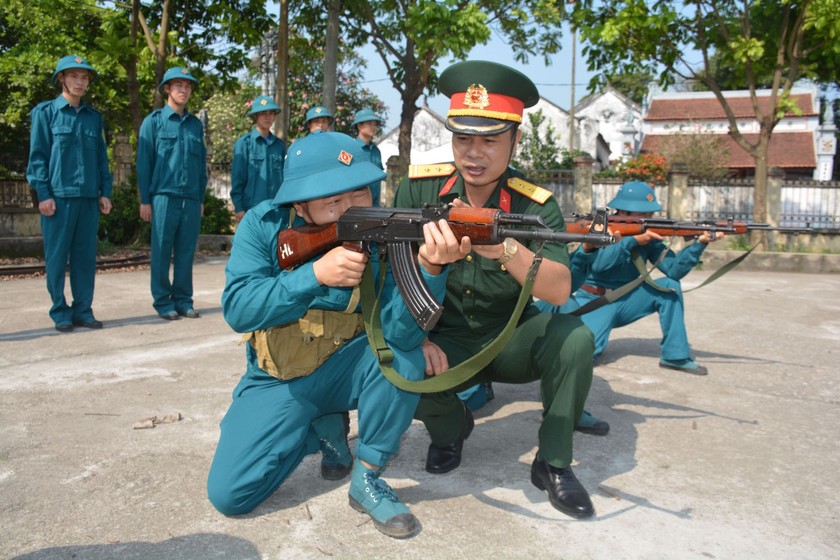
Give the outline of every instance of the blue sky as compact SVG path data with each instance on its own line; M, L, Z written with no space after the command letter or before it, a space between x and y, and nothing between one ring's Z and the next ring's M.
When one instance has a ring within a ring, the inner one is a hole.
M566 110L571 107L571 35L566 27L564 34L561 51L551 57L551 65L545 65L542 56L530 57L527 64L522 64L515 61L510 50L498 36L493 36L487 45L477 46L471 51L469 59L492 60L512 67L520 71L532 79L543 97ZM393 88L380 59L372 47L368 46L359 52L368 62L364 86L371 90L387 105L389 110L387 120L383 129L387 131L398 125L401 108L401 101L397 92ZM575 87L575 104L587 94L587 86L591 75L586 69L585 62L580 58L581 46L579 41L576 48ZM448 106L448 100L445 96L439 95L429 99L430 108L444 116ZM446 58L439 61L438 72L456 60ZM418 105L423 103L420 99Z

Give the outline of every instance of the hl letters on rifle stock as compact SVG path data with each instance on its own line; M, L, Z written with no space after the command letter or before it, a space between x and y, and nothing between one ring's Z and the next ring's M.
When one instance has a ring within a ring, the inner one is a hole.
M502 243L506 237L523 241L556 242L583 242L598 246L613 244L614 239L606 230L606 212L597 211L595 221L602 229L598 231L594 224L588 231L556 232L547 227L540 217L534 215L505 213L497 209L460 207L429 206L418 209L351 207L335 223L319 226L310 224L282 230L278 234L277 255L281 269L293 268L341 244L357 251L373 241L384 247L390 259L395 280L408 308L422 329L431 330L442 312L442 307L428 291L417 267L414 256L416 244L423 241L423 223L446 219L457 238L467 236L475 245L492 245Z

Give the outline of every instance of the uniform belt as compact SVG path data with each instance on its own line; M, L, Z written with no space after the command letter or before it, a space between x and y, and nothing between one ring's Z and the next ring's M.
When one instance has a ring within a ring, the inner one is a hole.
M580 286L580 290L581 289L593 295L602 296L606 294L607 290L605 287L601 286L587 285L585 284Z

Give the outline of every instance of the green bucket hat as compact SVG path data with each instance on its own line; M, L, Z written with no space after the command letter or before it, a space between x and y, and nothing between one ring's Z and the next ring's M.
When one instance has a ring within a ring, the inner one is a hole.
M191 74L189 69L185 67L173 67L166 71L163 78L158 87L159 91L164 95L163 85L174 79L183 79L188 80L194 83L194 87L197 87L199 83L197 79Z
M57 85L57 78L58 74L66 70L73 69L82 69L87 70L93 74L91 82L96 78L97 73L89 63L82 57L74 55L69 55L60 58L51 79L52 85Z
M319 105L311 108L307 112L305 117L304 126L310 121L316 118L325 117L329 118L331 122L334 118L332 114L324 107Z
M660 211L662 208L656 198L654 189L647 183L640 181L632 181L622 185L616 195L607 205L610 208L631 212L641 212L643 213Z
M381 125L383 121L381 117L372 110L368 108L359 110L355 114L351 126L355 127L358 124L365 122L371 121L375 121Z
M334 132L323 132L309 135L294 142L285 158L283 182L273 202L278 205L286 205L335 195L355 190L385 178L386 174L377 166L371 163L359 144L352 138L346 134Z
M268 96L257 96L252 102L251 107L248 113L250 115L254 115L258 113L269 111L279 111L282 109L275 103L274 99Z
M439 90L451 99L445 127L452 132L476 135L494 135L499 134L522 122L522 116L525 108L534 106L539 100L539 93L535 85L527 76L512 68L491 61L466 61L452 65L442 72L439 81Z

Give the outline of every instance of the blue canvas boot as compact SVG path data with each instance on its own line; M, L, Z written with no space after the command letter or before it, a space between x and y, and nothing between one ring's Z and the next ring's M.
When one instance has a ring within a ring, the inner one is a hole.
M406 538L412 536L417 528L417 519L399 499L389 485L380 478L382 470L369 469L357 458L354 463L349 492L349 502L351 507L357 511L369 514L377 529L388 536L395 538Z
M584 410L575 428L576 431L591 435L603 436L608 434L610 427L608 423L594 416L586 410Z
M347 438L349 431L349 413L344 412L333 414L329 414L318 418L311 423L319 439L320 449L322 453L321 470L322 477L327 480L340 480L346 477L352 469L353 459L349 447Z
M696 375L707 375L708 372L707 368L699 365L690 358L679 360L668 360L664 359L660 359L660 368L670 369Z

